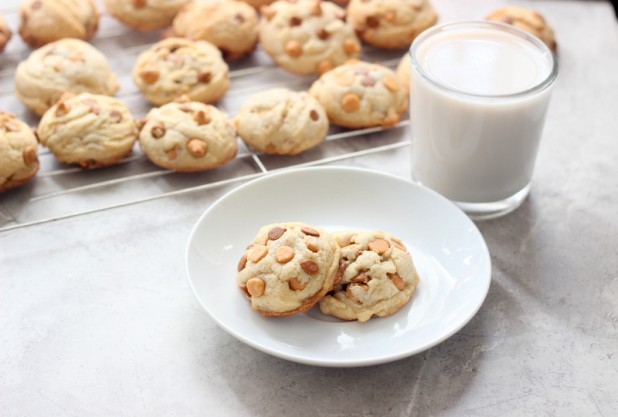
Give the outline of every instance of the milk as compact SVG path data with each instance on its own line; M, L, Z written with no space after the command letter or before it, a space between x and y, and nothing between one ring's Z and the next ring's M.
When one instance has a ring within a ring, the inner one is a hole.
M531 180L553 83L557 69L551 52L539 41L503 25L479 22L454 24L434 29L418 38L412 48L413 60L411 83L412 172L414 179L456 202L471 203L489 203L505 200L528 188Z

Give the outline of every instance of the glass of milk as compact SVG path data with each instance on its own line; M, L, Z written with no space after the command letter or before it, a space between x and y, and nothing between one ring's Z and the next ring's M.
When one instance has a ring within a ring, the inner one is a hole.
M491 22L462 22L438 26L425 31L413 43L410 50L412 60L410 109L412 138L411 161L413 179L447 197L474 219L498 217L516 209L525 199L528 194L552 88L558 72L557 62L548 47L534 36L508 25Z

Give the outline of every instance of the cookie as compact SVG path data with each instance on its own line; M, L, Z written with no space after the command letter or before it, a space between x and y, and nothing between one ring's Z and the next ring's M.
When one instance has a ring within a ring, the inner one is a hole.
M3 15L1 13L0 15L0 53L3 52L5 48L7 43L8 43L12 36L12 32L7 24L5 19Z
M295 92L282 88L278 88L261 92L252 96L245 101L235 119L235 124L242 140L257 151L272 154L286 154L295 155L319 144L327 134L329 126L328 118L322 106L311 96L306 92Z
M393 314L409 301L419 281L411 255L400 240L383 231L345 231L332 234L341 248L341 258L343 271L340 281L331 292L320 301L320 312L347 320L366 321L373 317L385 317Z
M407 90L399 80L392 70L382 65L356 61L340 66L324 74L312 85L310 92L324 107L331 123L337 125L352 128L358 128L376 126L390 127L396 125L407 108L408 100Z
M321 228L297 222L272 224L261 228L242 256L238 264L237 284L250 300L252 308L267 316L285 316L306 311L318 302L333 286L338 276L339 264L339 247L329 234Z
M418 34L436 23L438 16L428 0L351 0L348 7L348 13L349 19L363 41L371 45L382 48L399 48L408 47Z
M538 11L516 6L503 6L490 13L486 18L487 20L499 22L508 24L528 32L539 38L554 52L558 49L553 29L547 22L542 14Z
M17 187L23 184L33 177L37 172L39 168L39 163L37 155L37 140L31 128L25 123L19 120L12 114L0 111L0 193Z
M38 47L65 38L73 38L85 40L91 39L97 30L99 21L99 15L94 0L21 0L19 10L20 17L19 32L23 40L32 47Z
M64 39L46 45L32 52L27 59L18 65L15 75L15 88L16 96L29 108L40 116L59 100L64 92L81 93L86 92L107 95L113 95L118 90L119 86L116 76L112 71L105 56L88 43L77 39Z
M105 0L105 6L108 13L126 25L134 29L141 31L145 31L163 28L170 26L174 18L182 7L192 0Z
M258 15L254 8L242 1L228 0L227 1L193 2L184 7L178 14L174 20L171 35L196 40L203 40L209 42L220 49L225 59L230 60L239 59L250 53L255 49L258 39Z
M317 0L305 0L291 1L279 0L261 9L262 17L259 33L260 44L269 56L281 67L293 73L300 75L322 74L352 58L357 58L361 50L360 43L351 24L347 23L345 10L331 2L321 2Z
M220 99L230 86L228 65L223 61L220 51L210 43L203 41L193 41L181 38L169 38L155 44L149 49L139 55L132 73L133 80L146 99L157 105L162 105L173 101L182 96L186 96L191 101L197 101L205 103L211 103Z
M396 74L399 80L402 85L409 89L410 88L411 68L411 58L409 53L406 53L400 60L396 69Z
M58 160L62 162L79 164L82 168L107 166L118 162L131 152L133 145L137 138L137 128L135 122L126 105L118 99L111 97L86 93L76 95L68 94L44 114L39 124L37 132L41 143L49 148Z
M236 131L233 125L225 113L212 106L197 102L176 103L174 102L149 111L139 135L139 140L141 148L146 155L154 164L167 169L186 172L206 170L222 165L235 157L237 150Z

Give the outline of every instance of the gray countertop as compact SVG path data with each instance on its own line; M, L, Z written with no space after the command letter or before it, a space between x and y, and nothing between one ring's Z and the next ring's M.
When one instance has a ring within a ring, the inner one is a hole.
M530 196L521 208L504 218L476 223L488 244L493 266L491 288L481 309L463 329L444 342L420 354L388 364L369 367L343 369L306 366L275 358L245 345L216 326L192 295L184 270L184 252L191 229L206 207L238 183L0 232L0 413L4 416L192 416L196 415L261 416L605 416L618 416L618 167L618 30L610 3L574 1L517 2L541 10L556 30L559 47L560 75L554 92ZM326 163L371 167L409 178L408 146L398 146L378 152ZM503 2L434 0L442 21L479 18ZM10 1L0 9L14 13L16 0ZM15 54L0 58L0 65L5 65ZM7 105L17 106L15 100L5 99Z

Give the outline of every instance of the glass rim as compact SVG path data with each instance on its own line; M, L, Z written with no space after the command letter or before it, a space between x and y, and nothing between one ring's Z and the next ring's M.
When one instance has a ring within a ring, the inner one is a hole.
M508 24L490 21L459 21L461 22L448 23L435 26L424 31L414 40L408 52L411 58L411 65L423 78L439 89L469 97L482 98L505 99L518 98L530 95L541 91L553 84L558 74L558 62L555 55L545 43L535 36L523 30ZM479 28L496 30L505 33L509 33L525 40L539 49L545 54L551 57L551 69L545 78L531 87L524 90L513 93L503 94L484 94L474 93L444 85L435 79L422 68L416 57L416 53L420 44L430 37L438 33L458 28Z

